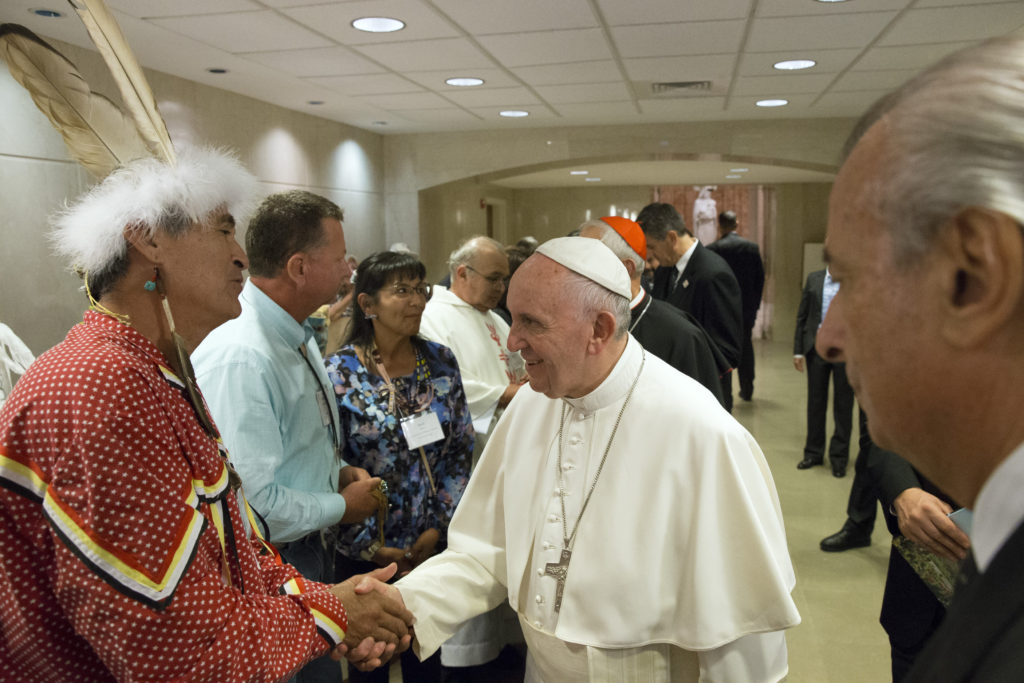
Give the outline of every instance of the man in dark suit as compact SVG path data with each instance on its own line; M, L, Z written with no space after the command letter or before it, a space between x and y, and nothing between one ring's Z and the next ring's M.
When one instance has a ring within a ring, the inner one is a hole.
M874 484L882 507L888 529L894 538L905 537L941 557L958 560L967 552L971 540L948 516L958 505L912 467L906 460L891 452L872 446L866 458L868 477ZM942 622L947 609L894 545L891 550L879 621L890 639L893 683L898 683L903 680L926 643Z
M742 334L741 294L735 275L723 259L701 245L687 228L682 218L672 204L652 203L643 208L637 218L647 242L648 250L654 254L661 265L655 272L652 295L657 299L663 300L692 315L715 343L730 368L735 368L739 362ZM723 404L730 412L732 408L731 372L725 372L721 379Z
M848 383L844 363L830 363L815 352L815 339L829 303L838 291L838 284L833 281L827 269L813 272L808 275L798 310L794 340L794 367L802 373L806 369L808 385L807 412L807 435L802 459L797 466L800 470L823 464L826 435L826 411L828 403L828 387L831 375L833 385L833 407L834 429L829 446L829 460L835 477L845 476L848 461L853 409L853 391Z
M1024 681L1024 433L1024 139L1019 122L1024 119L1024 37L1011 34L952 54L873 106L854 129L832 191L825 260L841 285L815 341L818 353L829 362L846 362L848 377L868 417L873 439L880 447L898 453L955 500L973 510L969 552L952 552L964 559L965 585L956 591L944 621L917 657L906 681Z
M742 307L742 334L740 358L737 370L740 389L739 393L741 400L750 401L752 397L755 365L752 343L752 333L763 293L765 278L764 267L758 245L754 242L741 237L736 233L738 222L735 212L729 210L718 214L718 230L719 238L707 248L722 257L732 269L740 287Z
M629 331L643 347L676 369L701 383L722 403L720 374L729 368L708 335L690 315L662 301L655 299L640 286L647 253L646 241L639 224L624 217L611 216L585 222L578 230L580 236L600 240L621 260L630 276L632 299L630 303L631 315Z

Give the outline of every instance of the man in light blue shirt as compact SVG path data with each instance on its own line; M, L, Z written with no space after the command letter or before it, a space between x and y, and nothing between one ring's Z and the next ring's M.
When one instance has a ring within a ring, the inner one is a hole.
M346 259L341 209L327 199L300 190L268 196L256 211L246 235L250 277L241 294L242 314L211 332L192 355L198 381L255 512L284 558L310 579L333 583L333 545L325 532L337 524L359 522L378 509L373 493L380 480L342 462L339 451L339 419L333 390L307 318L320 306L331 301L350 271ZM299 680L341 680L338 663L326 662L331 674L323 678L305 676L320 660L303 670Z

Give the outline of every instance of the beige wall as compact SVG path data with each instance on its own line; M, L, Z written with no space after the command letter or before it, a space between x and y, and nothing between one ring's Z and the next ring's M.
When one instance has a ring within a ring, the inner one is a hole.
M778 339L791 339L795 328L795 320L803 284L803 245L807 242L820 242L824 240L828 211L828 201L831 183L806 183L802 184L783 184L775 186L776 194L776 206L775 229L772 235L773 243L770 249L771 259L767 266L767 283L774 310L774 324L772 336Z
M147 72L174 141L211 144L235 148L244 164L257 175L266 194L283 189L306 188L328 197L346 209L345 230L349 251L361 256L385 246L383 185L384 177L382 138L376 134L262 103L255 100L156 72ZM48 215L67 199L73 199L92 184L91 178L68 156L64 142L4 66L0 70L0 209L0 319L11 327L37 354L59 341L85 308L85 298L78 290L80 281L51 256L46 238ZM94 90L117 99L117 92L103 62L95 53L55 41L54 45L76 64Z

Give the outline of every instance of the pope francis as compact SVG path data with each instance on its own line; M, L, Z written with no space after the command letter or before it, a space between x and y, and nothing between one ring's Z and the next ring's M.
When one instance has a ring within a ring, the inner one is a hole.
M466 620L508 599L518 614L528 643L527 682L555 683L594 681L650 683L673 681L778 681L788 672L784 630L800 622L791 596L794 580L779 503L769 468L756 442L701 385L648 353L627 332L631 283L621 261L598 240L570 237L547 241L515 272L507 299L513 320L507 346L525 359L531 387L519 391L495 429L450 526L448 549L420 566L396 585L416 619L414 647L422 658L432 653Z

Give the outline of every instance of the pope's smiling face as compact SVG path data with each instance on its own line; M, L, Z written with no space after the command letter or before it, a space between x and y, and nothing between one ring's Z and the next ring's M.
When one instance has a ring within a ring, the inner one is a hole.
M564 293L568 286L569 270L545 256L536 253L525 261L515 273L510 283L507 304L513 319L507 343L509 350L520 352L525 362L531 388L551 398L580 397L592 389L588 364L594 359L586 353L593 326L569 308Z

